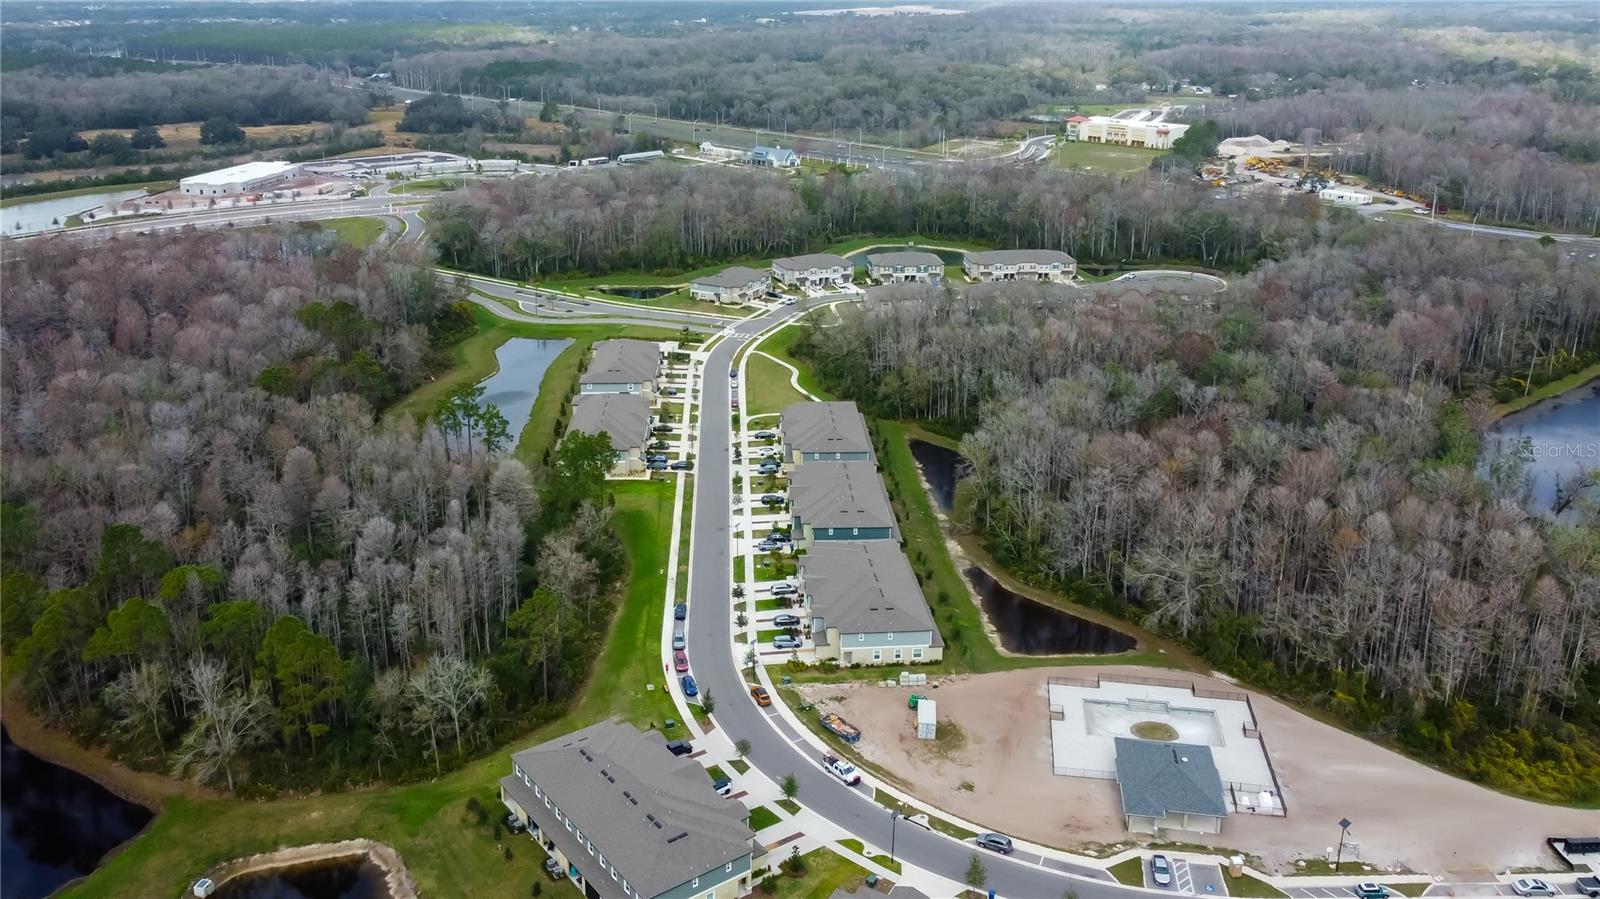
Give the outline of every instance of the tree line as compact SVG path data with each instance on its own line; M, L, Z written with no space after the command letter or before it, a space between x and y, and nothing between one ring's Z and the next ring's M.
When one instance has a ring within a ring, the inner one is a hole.
M883 416L924 419L960 435L972 475L961 483L957 514L1006 565L1183 641L1223 670L1318 706L1354 728L1396 740L1413 753L1482 782L1547 800L1593 802L1600 794L1600 502L1593 495L1560 524L1530 514L1523 451L1480 457L1479 436L1493 417L1489 399L1474 388L1534 353L1600 343L1596 266L1531 243L1469 241L1445 234L1405 232L1375 243L1309 246L1244 277L1213 302L1127 291L1090 301L1044 286L911 287L795 344L829 386Z
M469 390L447 398L437 424L383 423L375 413L446 364L447 347L474 328L458 291L436 278L424 253L400 247L355 251L312 229L196 234L108 242L89 255L64 240L33 241L8 253L3 342L3 552L0 556L0 637L21 695L36 711L85 738L109 742L126 761L258 795L283 787L331 787L440 771L497 736L555 714L580 682L608 619L610 587L626 567L602 487L612 451L603 438L563 442L549 471L533 472L508 455L504 420Z
M499 277L538 279L568 272L683 270L719 261L803 252L860 234L919 234L1014 247L1061 249L1080 259L1109 262L1184 259L1215 267L1243 267L1304 242L1321 227L1322 209L1310 198L1216 198L1184 177L1174 179L1152 174L1121 183L1093 175L1038 168L964 166L903 172L803 173L788 179L769 172L712 167L655 167L586 173L584 177L527 179L480 184L455 192L436 207L432 233L443 262Z

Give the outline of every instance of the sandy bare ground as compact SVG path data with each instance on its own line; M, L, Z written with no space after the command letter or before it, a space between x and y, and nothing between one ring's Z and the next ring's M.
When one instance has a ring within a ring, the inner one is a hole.
M1337 820L1349 817L1364 860L1381 866L1435 872L1551 863L1542 841L1549 835L1600 830L1600 812L1548 806L1499 794L1440 772L1316 720L1252 691L1252 702L1290 811L1287 818L1231 816L1218 837L1173 832L1169 838L1244 850L1260 856L1267 865L1288 874L1295 859L1317 857L1338 838ZM1063 848L1126 840L1115 783L1060 777L1052 774L1045 683L1050 674L1089 679L1100 673L1151 675L1151 670L1124 665L1034 669L940 679L938 689L917 690L937 700L941 731L960 733L932 743L916 740L914 716L905 703L910 690L869 685L813 684L802 691L822 709L838 710L865 732L857 748L867 759L892 772L920 798L953 813L1023 838ZM1237 685L1195 676L1201 686L1237 690ZM1189 679L1191 675L1162 671L1156 676Z

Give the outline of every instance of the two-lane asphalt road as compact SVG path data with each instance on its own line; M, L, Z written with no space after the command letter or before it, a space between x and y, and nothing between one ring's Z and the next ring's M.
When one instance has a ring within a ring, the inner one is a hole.
M762 331L798 313L792 306L744 321L710 353L704 372L691 562L693 583L687 627L689 651L700 690L719 697L714 718L731 740L750 740L748 760L776 783L792 772L800 783L799 798L806 807L876 847L887 848L891 842L891 813L871 799L870 787L848 788L812 763L814 752L792 726L770 709L759 709L750 698L732 644L730 511L732 507L731 469L730 370L735 353ZM1141 892L1106 880L1092 879L1092 869L1078 869L1069 877L1069 865L1021 851L1005 858L903 822L893 834L897 858L961 884L972 852L979 853L989 872L989 886L1008 899L1058 899L1070 888L1084 899L1130 899Z

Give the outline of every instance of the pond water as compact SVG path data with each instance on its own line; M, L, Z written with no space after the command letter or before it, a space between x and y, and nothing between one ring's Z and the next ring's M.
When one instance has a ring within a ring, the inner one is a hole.
M616 296L634 299L645 300L658 298L672 293L680 288L670 287L645 287L631 288L606 286L595 288L600 292Z
M145 190L134 189L83 194L62 198L27 202L0 209L0 231L9 236L28 234L64 227L67 219L71 216L98 209L103 205L145 195Z
M910 443L911 452L929 485L933 498L940 509L949 512L953 507L957 483L969 473L970 466L957 451L925 441L913 439Z
M913 251L929 252L940 257L948 265L960 266L963 262L964 252L957 250L951 250L919 245L886 245L861 250L845 256L854 266L867 266L867 255L890 252Z
M382 869L365 857L341 859L283 867L259 873L243 875L227 882L213 894L214 899L388 899L389 894Z
M972 565L962 572L979 596L985 614L995 628L1005 649L1015 653L1032 654L1119 653L1135 648L1136 640L1127 634L1018 594L1001 585L989 572ZM969 463L956 451L921 440L911 440L909 446L938 507L946 512L952 509L957 483L969 473Z
M1529 472L1532 490L1531 505L1536 514L1547 515L1552 511L1558 480L1588 469L1600 468L1600 380L1589 384L1502 419L1486 433L1483 448L1486 459L1497 451L1511 451L1521 440L1528 440L1533 450Z
M0 727L0 750L3 754L3 769L0 773L0 879L0 899L38 899L49 895L66 883L93 870L105 854L138 833L153 817L145 807L121 799L88 777L35 756L13 743L4 729Z
M569 339L512 338L501 345L495 353L500 370L480 384L484 387L484 402L496 405L506 419L511 437L515 441L528 421L545 372L558 355L573 342Z
M999 635L1003 647L1008 651L1021 654L1104 654L1124 652L1135 648L1136 640L1131 636L1013 592L999 583L981 567L970 566L963 573L980 596L982 608Z

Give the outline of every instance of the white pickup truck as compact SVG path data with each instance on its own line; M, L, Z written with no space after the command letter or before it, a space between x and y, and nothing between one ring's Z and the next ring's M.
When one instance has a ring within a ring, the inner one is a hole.
M847 785L854 786L860 783L861 778L854 765L833 755L829 754L824 756L823 760L825 768L834 776Z

